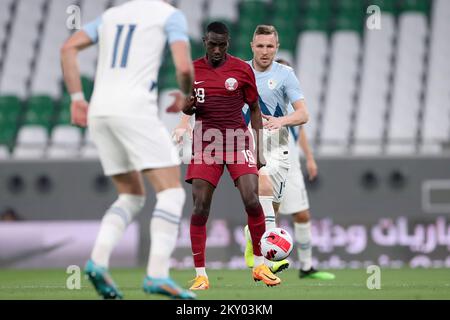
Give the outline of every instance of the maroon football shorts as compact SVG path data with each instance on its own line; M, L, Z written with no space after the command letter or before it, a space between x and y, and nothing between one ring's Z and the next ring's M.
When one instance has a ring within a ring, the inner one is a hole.
M258 171L253 152L249 150L240 150L242 151L227 152L220 156L215 155L214 157L207 157L199 153L193 156L187 170L185 181L191 184L193 179L201 179L209 182L215 187L217 187L224 170L225 165L234 183L241 175L252 174L258 175Z

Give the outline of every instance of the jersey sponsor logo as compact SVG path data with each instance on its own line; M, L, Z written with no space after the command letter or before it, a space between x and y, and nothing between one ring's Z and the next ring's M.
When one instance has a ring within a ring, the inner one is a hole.
M195 85L200 84L206 81L194 81L194 83Z
M268 82L268 86L270 90L274 90L276 88L277 84L277 82L273 79L269 79Z
M231 77L231 78L226 79L225 84L225 88L230 91L233 91L237 89L238 85L238 81L234 78Z

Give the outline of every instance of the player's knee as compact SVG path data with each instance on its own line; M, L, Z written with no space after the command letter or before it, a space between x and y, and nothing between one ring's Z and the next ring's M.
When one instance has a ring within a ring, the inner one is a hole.
M207 195L202 193L203 192L194 192L193 197L193 214L207 217L209 214L210 207L211 203L209 199L210 199Z
M112 214L116 214L122 217L126 225L129 225L140 212L143 208L145 204L145 200L146 200L145 196L140 195L128 194L119 194L118 199L112 204L107 213Z
M157 201L154 209L162 210L178 217L182 216L182 212L185 201L186 195L184 188L170 188L159 192L156 195Z
M299 212L294 215L294 221L297 223L306 223L310 221L310 215L309 210L305 210L300 212Z
M195 215L207 217L209 216L209 209L210 207L208 202L207 201L203 201L200 199L198 199L194 202L193 213Z
M250 194L243 197L243 202L246 209L255 209L259 206L261 205L258 197L256 194Z

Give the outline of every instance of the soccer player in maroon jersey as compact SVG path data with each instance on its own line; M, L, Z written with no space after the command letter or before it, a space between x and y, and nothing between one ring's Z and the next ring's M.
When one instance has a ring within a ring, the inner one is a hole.
M206 55L194 61L195 77L194 85L195 101L186 106L182 111L187 115L195 114L196 122L193 135L193 156L186 175L186 181L192 184L194 206L191 218L190 233L196 276L190 290L205 290L210 287L205 267L206 223L209 215L211 202L214 191L226 166L240 193L248 216L248 223L254 248L255 264L252 273L255 281L262 281L269 286L279 285L281 281L264 263L259 244L260 239L265 230L265 219L262 207L258 198L258 169L263 166L262 152L256 152L256 162L254 153L253 140L242 114L242 108L246 102L250 106L252 127L255 131L256 150L259 150L259 133L262 128L262 120L254 74L250 66L243 61L226 53L229 46L229 31L224 23L214 22L208 25L203 41L206 49ZM184 115L182 121L187 122L190 118ZM230 139L230 132L235 136Z

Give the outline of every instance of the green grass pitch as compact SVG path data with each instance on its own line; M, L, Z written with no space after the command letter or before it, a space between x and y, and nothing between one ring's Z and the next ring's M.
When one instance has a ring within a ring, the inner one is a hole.
M299 280L297 270L289 270L279 274L282 280L282 285L270 288L261 283L256 283L252 280L250 270L209 270L210 290L198 292L198 300L269 300L348 299L450 299L450 269L381 269L381 289L368 290L366 283L368 276L365 269L349 269L347 270L334 270L336 277L334 281ZM69 276L64 269L22 270L0 269L0 299L99 299L88 281L81 277L81 289L70 290L66 288L66 281ZM145 269L113 269L112 274L123 293L126 299L168 299L161 296L144 294L141 287ZM194 277L194 270L173 270L171 274L176 281L185 287L189 286L188 281Z

